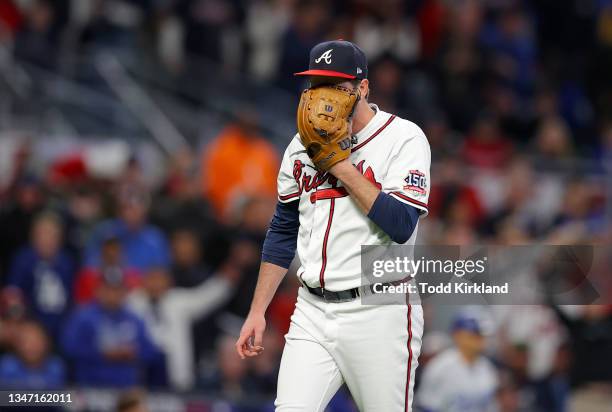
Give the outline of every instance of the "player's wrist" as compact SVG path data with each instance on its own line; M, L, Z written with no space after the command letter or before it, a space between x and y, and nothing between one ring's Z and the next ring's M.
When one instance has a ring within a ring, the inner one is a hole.
M349 159L345 159L333 165L328 171L337 178L341 180L346 176L352 172L356 171Z
M253 307L252 306L248 314L248 318L265 318L265 314L266 310L265 308Z

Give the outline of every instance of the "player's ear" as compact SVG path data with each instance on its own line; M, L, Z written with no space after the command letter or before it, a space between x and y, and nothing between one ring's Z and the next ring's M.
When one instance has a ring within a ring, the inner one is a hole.
M369 80L367 79L362 79L359 85L360 94L362 98L363 99L367 101L369 96Z

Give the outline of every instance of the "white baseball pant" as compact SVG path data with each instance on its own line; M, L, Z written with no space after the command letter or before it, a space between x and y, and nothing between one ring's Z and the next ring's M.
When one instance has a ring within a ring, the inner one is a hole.
M415 372L420 352L423 329L423 313L421 305L362 305L359 297L353 301L338 303L328 303L300 288L296 304L282 357L278 381L277 397L275 402L276 412L322 412L342 384L346 383L360 412L411 412Z

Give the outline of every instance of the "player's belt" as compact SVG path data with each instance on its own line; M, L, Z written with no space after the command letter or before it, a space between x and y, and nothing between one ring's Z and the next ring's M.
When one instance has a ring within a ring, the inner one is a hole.
M313 288L303 283L302 286L310 293L328 302L335 303L352 301L358 297L373 293L373 286L371 285L363 286L341 291L331 291L321 287ZM397 281L382 283L381 286L386 286L397 285L406 281L408 279L403 279Z
M356 288L340 291L330 291L321 287L315 288L310 287L304 284L304 288L317 297L321 298L327 302L344 302L351 301L360 296L361 294L360 288Z

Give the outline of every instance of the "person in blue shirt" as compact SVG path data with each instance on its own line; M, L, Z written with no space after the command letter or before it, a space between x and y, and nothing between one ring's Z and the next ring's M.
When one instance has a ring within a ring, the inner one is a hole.
M152 360L157 358L158 352L146 331L144 321L126 308L124 304L127 290L124 273L120 267L109 267L102 272L102 281L97 291L95 302L79 308L72 314L65 327L61 342L64 353L71 361L74 367L75 380L78 385L88 386L128 388L142 383L142 372Z
M123 189L119 194L117 200L117 218L102 222L95 228L87 245L85 253L85 265L91 267L99 267L101 262L101 248L105 240L111 237L119 240L123 254L123 266L138 269L142 274L151 267L164 267L170 264L170 251L166 237L160 229L147 223L147 218L150 201L150 197L144 190L132 187Z
M26 321L19 326L18 337L19 344L15 346L15 353L5 355L0 358L0 389L35 390L52 390L63 389L65 382L65 369L63 361L57 356L50 352L49 340L43 327L34 321Z
M45 327L52 336L57 336L65 315L69 311L72 300L72 287L76 270L76 266L70 254L62 246L63 229L60 217L50 212L44 212L36 217L32 227L30 243L18 251L12 261L8 276L8 285L17 287L21 290L34 315Z

